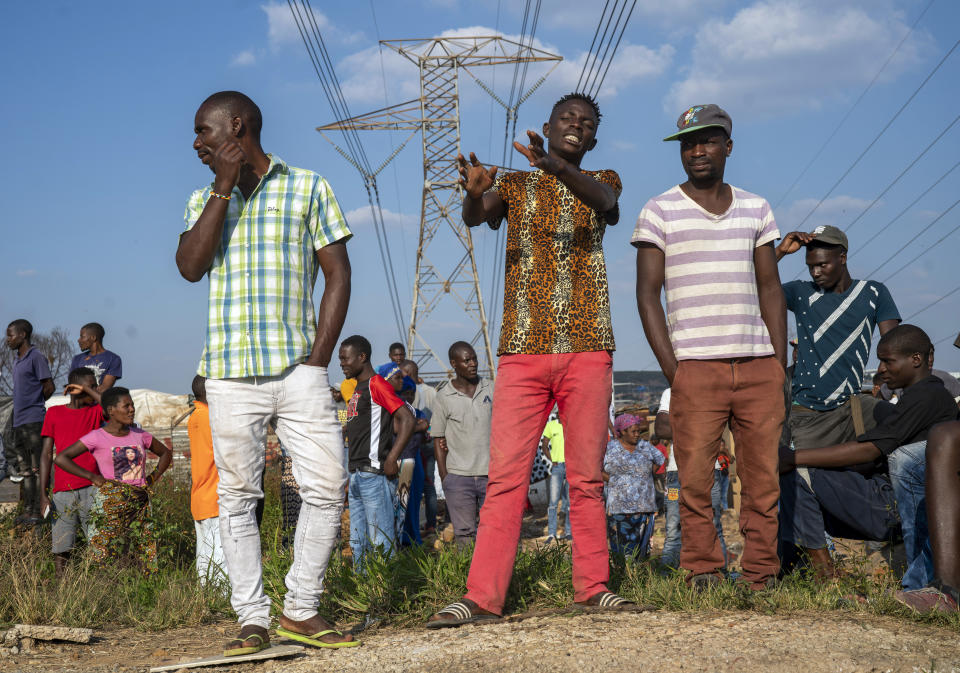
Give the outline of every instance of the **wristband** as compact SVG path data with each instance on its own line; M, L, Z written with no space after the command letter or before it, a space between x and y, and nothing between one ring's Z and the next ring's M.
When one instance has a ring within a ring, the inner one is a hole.
M218 198L224 200L228 201L232 198L232 194L230 195L224 195L211 190L210 195L210 196Z

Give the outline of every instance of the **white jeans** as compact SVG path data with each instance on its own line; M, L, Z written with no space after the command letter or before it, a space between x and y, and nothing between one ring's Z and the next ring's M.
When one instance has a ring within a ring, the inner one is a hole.
M346 477L343 440L329 388L327 369L300 364L289 368L279 376L206 380L215 463L219 474L219 521L227 572L231 585L231 603L242 625L253 624L269 629L271 602L263 590L260 536L255 517L255 503L263 496L261 476L264 467L267 424L275 418L277 435L291 457L294 477L299 485L302 504L294 541L294 559L285 581L287 589L283 612L288 618L300 621L316 616L325 571L339 532Z
M211 581L215 581L226 577L226 567L220 533L219 517L212 517L202 520L195 520L196 544L196 568L200 584L206 584Z

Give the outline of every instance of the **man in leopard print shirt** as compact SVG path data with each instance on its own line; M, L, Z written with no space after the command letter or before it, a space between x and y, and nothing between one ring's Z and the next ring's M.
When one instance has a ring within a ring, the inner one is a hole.
M584 154L595 147L600 111L591 97L572 93L558 100L540 134L528 130L529 145L513 144L529 161L531 172L513 172L497 177L497 167L485 168L471 152L469 161L459 155L460 184L466 190L462 213L465 224L472 227L487 221L494 230L507 218L504 308L491 426L489 477L465 598L432 616L427 627L452 626L501 614L514 563L532 463L546 421L556 403L565 430L573 547L573 584L576 603L620 608L626 602L608 591L609 568L601 474L611 390L613 338L602 239L606 226L618 223L621 181L613 170L585 171L580 166Z

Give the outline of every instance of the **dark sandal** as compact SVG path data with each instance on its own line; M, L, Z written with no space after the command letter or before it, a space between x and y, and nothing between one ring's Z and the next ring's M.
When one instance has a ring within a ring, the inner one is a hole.
M480 622L491 622L500 620L500 616L489 614L474 614L473 610L469 605L462 601L452 603L436 613L437 616L449 616L449 618L439 619L426 622L425 626L429 629L437 629L458 626L469 623Z
M639 611L642 609L637 604L627 600L614 593L608 591L604 591L594 595L586 601L576 603L577 606L597 611Z
M224 657L240 656L257 653L270 647L269 634L265 628L251 625L242 627L239 636L229 641L226 648L223 653ZM244 643L251 640L256 640L258 644L251 646L244 646Z

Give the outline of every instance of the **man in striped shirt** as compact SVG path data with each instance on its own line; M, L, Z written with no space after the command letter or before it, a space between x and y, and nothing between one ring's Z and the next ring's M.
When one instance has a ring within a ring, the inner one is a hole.
M194 150L215 175L213 183L195 191L189 198L176 259L181 274L192 283L209 276L209 308L205 347L198 373L205 377L215 461L219 475L220 529L234 607L241 625L239 636L227 644L225 656L253 653L268 647L271 603L263 588L259 532L254 511L263 495L261 479L268 422L275 422L277 434L291 456L302 502L279 632L292 638L339 647L359 644L335 630L316 613L324 574L338 535L346 477L342 436L329 390L327 367L344 321L350 296L350 266L345 243L351 235L328 183L314 172L291 167L274 155L265 154L260 144L261 112L251 99L238 92L212 94L196 111ZM325 283L317 320L311 296L318 271L323 273Z
M681 161L689 180L650 200L641 211L631 242L637 247L637 302L645 334L672 388L671 412L677 465L681 479L680 509L682 536L681 568L689 570L694 587L708 586L719 581L724 560L714 523L711 496L714 462L720 453L720 438L728 421L737 446L738 473L742 481L741 527L745 538L741 577L755 590L768 586L780 570L776 547L778 498L777 445L784 418L783 392L786 362L786 313L772 242L780 236L767 201L723 182L726 158L732 153L731 121L726 112L713 104L690 107L678 118L678 131L664 140L680 140ZM666 315L659 300L662 288L666 293Z

